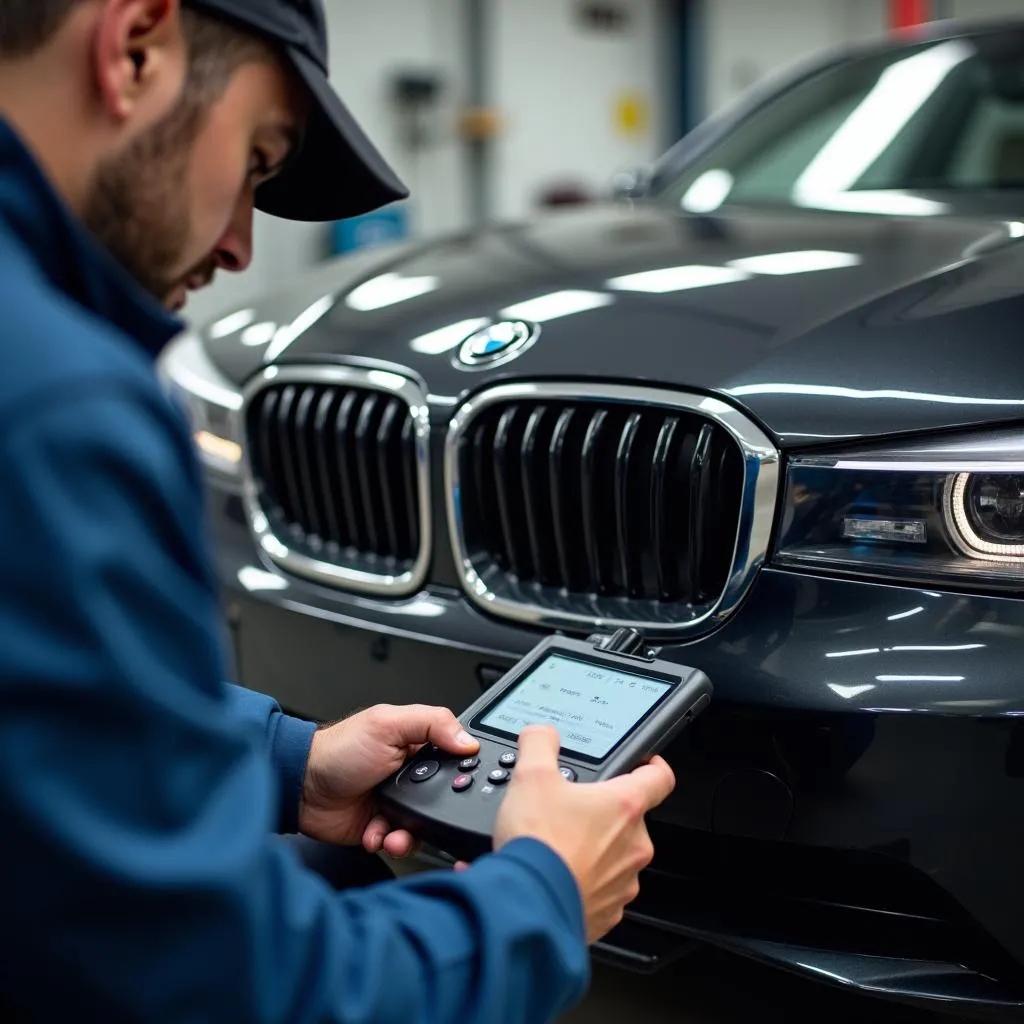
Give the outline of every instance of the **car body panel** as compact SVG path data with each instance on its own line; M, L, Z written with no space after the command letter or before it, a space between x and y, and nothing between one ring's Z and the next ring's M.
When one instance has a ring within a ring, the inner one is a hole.
M475 393L505 382L596 381L718 396L756 420L787 459L799 452L886 438L1024 423L1024 193L999 189L910 195L930 215L870 215L731 201L706 214L687 212L655 187L649 196L546 215L530 222L375 250L325 264L294 285L200 329L205 350L228 386L240 387L271 365L349 364L408 375L428 397L431 523L429 569L421 592L398 600L360 595L285 574L256 546L238 481L212 478L209 493L215 555L240 679L307 718L332 719L377 702L428 702L463 708L546 635L542 629L489 614L467 598L451 547L443 466L448 425L461 404ZM713 705L666 753L679 778L675 793L652 817L658 854L628 919L648 952L623 949L619 960L647 965L678 954L676 942L643 939L644 929L706 942L863 992L1000 1019L1019 1019L1024 1002L1024 940L1018 862L1024 839L1024 603L1014 591L891 582L850 574L774 568L769 557L730 618L703 633L666 641L660 656L703 670L716 685ZM837 53L795 69L702 125L658 162L650 180L670 180L771 101L773 89L807 81L851 58ZM539 338L514 358L477 369L459 365L459 344L481 326L518 317L539 322ZM966 31L1017 32L1024 55L1024 21L998 26L947 25L908 34L904 40L955 38ZM747 261L781 254L789 263L781 268ZM903 44L885 40L851 54L876 53Z
M507 380L585 377L713 392L744 408L785 446L1024 418L1024 348L1018 343L1024 316L1024 249L1005 222L965 217L890 221L847 214L737 211L709 220L657 208L600 207L484 235L443 241L404 254L338 265L285 297L265 301L252 317L285 327L319 301L330 308L285 347L269 343L275 362L321 362L357 358L402 368L424 382L431 395L453 403L481 386ZM459 342L477 327L524 303L561 292L586 293L605 305L542 323L540 340L516 359L487 372L467 372L452 363ZM663 294L646 294L607 287L612 279L682 266L727 267L730 261L774 253L823 251L852 254L859 265L785 275L755 273L743 280ZM227 377L239 383L263 368L268 346L243 345L244 329L215 339L205 332L211 355ZM374 310L351 308L390 274L399 276L396 288L435 286L421 295ZM978 357L966 366L956 356L968 344Z
M1024 717L1020 712L1021 679L1007 677L1024 633L1024 604L977 595L959 596L880 586L870 607L857 597L862 583L763 571L741 617L694 644L665 646L660 656L701 668L717 683L715 704L667 754L679 777L676 792L654 815L656 821L689 834L745 836L785 847L860 850L905 863L950 894L1009 954L1024 961L1024 937L1017 906L990 878L1015 876L1024 834ZM454 593L436 590L397 604L341 594L301 581L286 581L263 565L244 528L221 523L216 547L241 678L291 711L318 720L337 718L372 703L425 701L465 707L538 639L478 614ZM691 904L669 911L656 894L641 907L645 919L736 948L757 935ZM878 638L878 615L916 603L928 605L927 612L889 624L889 651L843 659L843 670L819 669L829 651L846 651L864 635ZM897 660L904 680L879 685L877 663ZM826 960L807 951L802 962L811 973ZM935 650L962 644L984 644L967 650Z

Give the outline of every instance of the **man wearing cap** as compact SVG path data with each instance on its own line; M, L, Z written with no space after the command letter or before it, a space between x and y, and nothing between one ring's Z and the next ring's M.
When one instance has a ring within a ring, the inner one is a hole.
M294 219L336 219L398 199L406 192L329 87L322 0L0 0L0 803L3 910L0 914L0 1017L5 1020L73 1021L520 1022L550 1020L582 996L588 977L587 945L616 925L653 853L643 816L673 788L672 773L660 758L612 782L573 787L557 771L558 736L548 728L523 733L520 766L503 804L492 853L462 871L424 874L340 893L305 867L275 831L352 849L408 856L414 841L376 814L370 793L418 745L429 740L456 754L476 749L447 708L381 706L323 728L285 716L272 700L227 684L215 585L204 532L201 481L184 418L158 388L153 359L183 325L171 314L219 271L242 271L251 259L253 207Z

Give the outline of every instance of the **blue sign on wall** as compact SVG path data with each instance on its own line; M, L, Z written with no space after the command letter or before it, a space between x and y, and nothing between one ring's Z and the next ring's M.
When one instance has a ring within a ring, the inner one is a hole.
M401 241L407 238L409 228L406 204L393 204L378 211L336 222L333 228L333 247L335 255L341 255L385 244Z

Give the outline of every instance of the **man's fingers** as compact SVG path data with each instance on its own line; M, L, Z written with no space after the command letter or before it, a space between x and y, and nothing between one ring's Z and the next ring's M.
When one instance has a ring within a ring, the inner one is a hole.
M429 742L450 753L469 755L479 750L479 742L464 731L453 712L446 708L424 705L382 706L374 710L388 743L398 747L413 747Z
M642 795L646 810L651 810L663 803L675 788L675 776L665 760L659 756L655 756L649 762L638 767L628 774L616 780L620 785L627 785L632 789L638 789Z
M409 857L417 851L417 843L413 836L405 831L395 831L387 835L383 841L383 851L395 859L403 859Z
M370 853L378 853L382 849L386 837L390 830L389 824L383 817L377 816L371 820L365 828L362 841L364 849Z
M520 732L518 742L519 750L518 757L519 771L542 769L556 770L560 746L560 737L556 728L549 725L528 726Z

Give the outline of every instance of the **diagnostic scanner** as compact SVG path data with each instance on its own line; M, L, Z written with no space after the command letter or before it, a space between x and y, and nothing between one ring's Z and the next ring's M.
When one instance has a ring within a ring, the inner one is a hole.
M496 815L516 768L519 731L531 724L554 724L560 735L559 771L568 782L581 785L627 773L659 752L711 702L712 684L701 671L659 659L635 629L623 629L584 641L552 635L544 640L458 717L464 729L480 742L477 755L461 759L427 744L377 789L379 809L392 825L461 860L471 860L490 850Z

